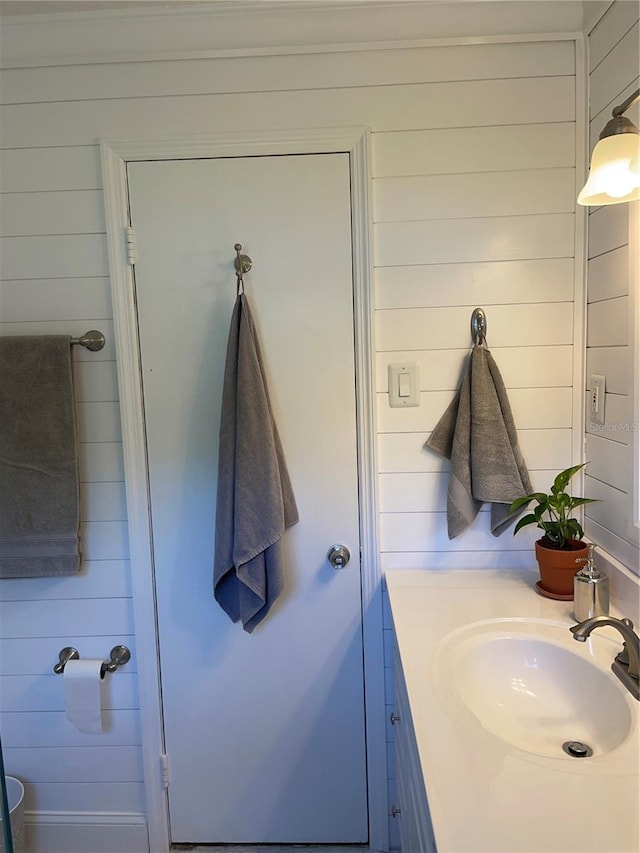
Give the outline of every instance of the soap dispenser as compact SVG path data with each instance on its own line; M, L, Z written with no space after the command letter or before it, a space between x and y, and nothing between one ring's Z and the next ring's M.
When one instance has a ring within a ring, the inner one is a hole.
M605 574L596 567L593 554L596 546L590 543L587 558L577 558L575 563L586 563L574 576L574 615L577 621L581 622L595 616L607 616L609 612L609 581Z

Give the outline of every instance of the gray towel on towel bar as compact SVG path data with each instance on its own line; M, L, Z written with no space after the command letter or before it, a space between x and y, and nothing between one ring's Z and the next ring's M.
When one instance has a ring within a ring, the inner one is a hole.
M431 434L425 445L451 460L447 501L448 539L454 539L472 523L484 502L491 502L491 531L497 537L507 529L520 513L509 514L509 504L516 498L533 492L526 464L519 447L517 433L503 381L498 368L489 350L483 345L476 345L470 354L460 389Z
M76 430L71 361L70 336L0 337L0 578L68 575L76 573L80 565L78 542L79 520L79 487Z
M280 541L285 529L298 522L298 513L279 437L270 404L265 374L255 329L246 298L242 293L235 302L230 328L225 369L220 430L214 561L214 596L233 622L240 620L249 634L266 615L284 586Z

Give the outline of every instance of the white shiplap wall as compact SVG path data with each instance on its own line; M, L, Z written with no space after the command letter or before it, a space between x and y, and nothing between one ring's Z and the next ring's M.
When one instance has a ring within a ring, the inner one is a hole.
M368 125L372 130L376 350L382 567L530 566L532 535L491 537L484 513L472 530L451 544L447 539L444 509L447 465L421 447L452 396L469 343L469 318L475 304L487 309L489 343L506 380L532 478L542 486L573 459L574 293L575 267L576 59L573 39L524 41L255 56L15 68L4 72L2 84L2 230L1 334L80 333L91 327L104 329L109 344L101 354L76 351L86 560L78 578L2 582L0 589L3 614L1 634L2 731L7 768L28 781L28 810L73 822L69 812L116 813L111 822L124 824L144 813L134 661L112 679L108 733L98 741L71 731L63 719L60 681L50 672L60 647L72 643L86 656L105 655L114 643L124 641L134 650L114 356L97 139L276 128ZM411 358L421 365L421 407L410 410L389 410L386 389L386 363ZM140 850L140 826L125 826L114 850ZM53 851L62 835L48 828L37 836L38 851ZM390 798L394 800L393 747L389 732Z
M545 103L531 123L510 109L503 122L471 128L382 133L374 135L375 282L379 492L381 558L383 569L494 568L533 565L532 535L492 537L486 510L469 530L450 543L446 531L447 462L423 448L424 441L455 393L469 345L469 320L475 305L486 308L489 345L503 375L534 486L545 490L557 471L574 462L572 435L574 416L574 310L576 237L575 206L576 134L574 120L574 46L569 42L539 45L537 71L550 66L562 71L551 112ZM409 409L389 409L387 389L387 363L418 361L421 380L421 406ZM392 625L385 608L385 654L388 703L392 702ZM391 802L395 798L393 728L387 728Z
M591 424L588 394L586 401L586 458L589 462L585 485L587 495L601 501L587 507L587 535L630 569L640 574L639 530L632 523L633 465L633 443L638 441L637 425L633 426L633 391L634 361L640 357L633 341L632 312L633 288L638 289L638 281L633 279L629 253L640 251L640 236L636 234L630 243L629 218L630 204L620 204L593 209L589 216L589 227L587 281L587 390L592 372L606 376L605 425ZM638 3L616 1L611 4L589 35L590 75L590 151L595 146L600 132L610 117L612 108L623 101L640 83L640 28ZM639 125L640 111L637 102L626 114Z

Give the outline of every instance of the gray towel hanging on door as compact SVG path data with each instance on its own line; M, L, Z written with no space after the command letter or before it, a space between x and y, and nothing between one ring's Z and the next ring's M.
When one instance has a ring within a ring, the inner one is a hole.
M231 321L225 369L220 430L214 560L214 596L233 622L240 620L249 634L265 616L284 587L284 579L280 543L284 531L298 521L298 512L269 398L265 374L255 329L246 296L241 293L236 300Z

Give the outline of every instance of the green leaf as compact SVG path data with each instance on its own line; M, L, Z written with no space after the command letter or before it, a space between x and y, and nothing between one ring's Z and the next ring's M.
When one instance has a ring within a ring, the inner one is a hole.
M587 463L583 463L564 470L557 475L551 488L552 494L557 494L565 489L571 478Z
M552 521L545 529L545 534L549 540L555 544L562 545L564 538L561 532L560 532L558 524Z
M566 527L567 533L567 538L571 538L582 539L584 534L583 529L579 522L575 519L570 519L567 523Z
M598 499L582 498L572 498L571 507L572 508L590 503L594 502L598 502Z
M529 495L518 498L512 502L510 506L509 511L511 513L517 510L531 502L534 498L534 495Z
M521 529L525 526L531 524L537 524L537 520L534 514L528 514L530 515L523 516L517 523L514 529L514 535Z
M537 522L541 520L543 515L546 510L546 506L539 504L534 510L534 516Z
M537 492L524 496L518 498L513 501L510 506L509 511L513 512L522 507L535 500L539 503L543 502L547 500L547 495L541 492Z
M544 503L547 501L548 497L545 493L539 492L535 493L533 493L532 498L538 501L538 503Z
M562 495L554 495L548 497L548 507L559 515L562 511L563 507L563 502Z

